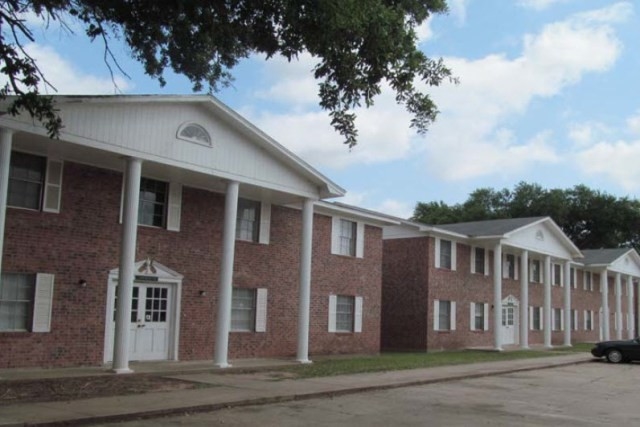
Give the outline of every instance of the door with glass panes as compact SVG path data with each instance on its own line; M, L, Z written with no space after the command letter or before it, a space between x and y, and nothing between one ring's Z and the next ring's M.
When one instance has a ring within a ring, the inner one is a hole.
M516 328L515 324L516 314L516 307L512 305L507 305L502 307L502 340L503 344L507 345L511 344L515 344L516 336Z
M129 338L130 360L167 360L169 355L170 329L171 321L170 317L171 309L170 286L163 284L152 284L134 283L132 291L132 303L130 319L130 334ZM118 290L116 286L115 292L113 326L112 331L115 331L115 307L117 307L117 296Z

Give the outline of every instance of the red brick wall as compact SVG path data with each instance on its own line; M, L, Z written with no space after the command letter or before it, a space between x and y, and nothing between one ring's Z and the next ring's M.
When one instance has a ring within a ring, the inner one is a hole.
M7 212L3 272L43 272L55 274L51 333L18 333L0 332L0 368L38 366L69 366L102 364L103 358L108 271L118 267L121 228L118 222L121 192L121 173L68 162L64 166L62 211L56 214L9 208ZM177 232L142 226L138 228L137 261L149 257L184 275L180 325L179 360L204 360L213 358L224 200L224 195L183 187L181 229ZM381 266L382 250L381 229L366 226L365 258L360 259L330 255L331 219L325 216L314 215L314 223L310 351L314 353L375 353L379 350ZM263 333L230 333L229 358L248 357L293 356L296 351L300 237L301 233L300 211L277 206L272 206L270 245L236 241L234 286L268 289L267 331ZM327 300L330 292L364 296L363 332L358 334L328 334L327 329ZM84 289L77 284L80 279L87 280Z
M382 310L382 327L381 346L383 350L427 350L427 320L429 309L427 293L428 285L428 262L430 251L428 237L420 238L394 239L384 241L383 263Z

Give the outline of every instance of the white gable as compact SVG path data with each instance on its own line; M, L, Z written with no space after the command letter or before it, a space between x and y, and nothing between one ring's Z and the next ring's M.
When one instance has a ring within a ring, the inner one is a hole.
M505 240L505 244L535 252L546 254L556 258L567 259L573 259L577 250L565 235L548 221L541 221L530 226L524 227L509 234L507 239Z
M148 278L151 277L160 281L180 281L184 276L154 260L150 259L135 262L134 275L137 277L144 277ZM110 270L110 277L119 277L119 268Z
M631 251L614 261L609 268L612 271L621 273L627 275L631 275L635 277L640 277L640 256L631 252Z

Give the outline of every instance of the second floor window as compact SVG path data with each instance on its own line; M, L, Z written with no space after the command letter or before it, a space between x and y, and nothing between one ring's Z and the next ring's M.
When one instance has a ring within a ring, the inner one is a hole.
M46 159L43 157L17 152L13 152L11 156L7 202L8 206L39 210L41 207L44 186L46 166Z
M138 220L139 224L157 227L164 227L166 223L166 218L168 191L168 183L146 178L142 178L140 185L140 195L138 215Z
M340 220L339 241L339 252L341 255L356 256L356 244L357 224L356 222L343 219Z
M256 201L248 200L242 198L238 200L237 220L236 227L236 239L253 242L257 242L259 235L260 209L260 202Z

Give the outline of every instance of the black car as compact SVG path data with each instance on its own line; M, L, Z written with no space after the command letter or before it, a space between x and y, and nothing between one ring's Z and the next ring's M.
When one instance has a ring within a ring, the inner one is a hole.
M615 363L626 362L634 360L640 360L640 337L631 340L613 341L606 341L597 343L595 347L592 347L591 354L596 357L606 357L607 361L611 363Z

